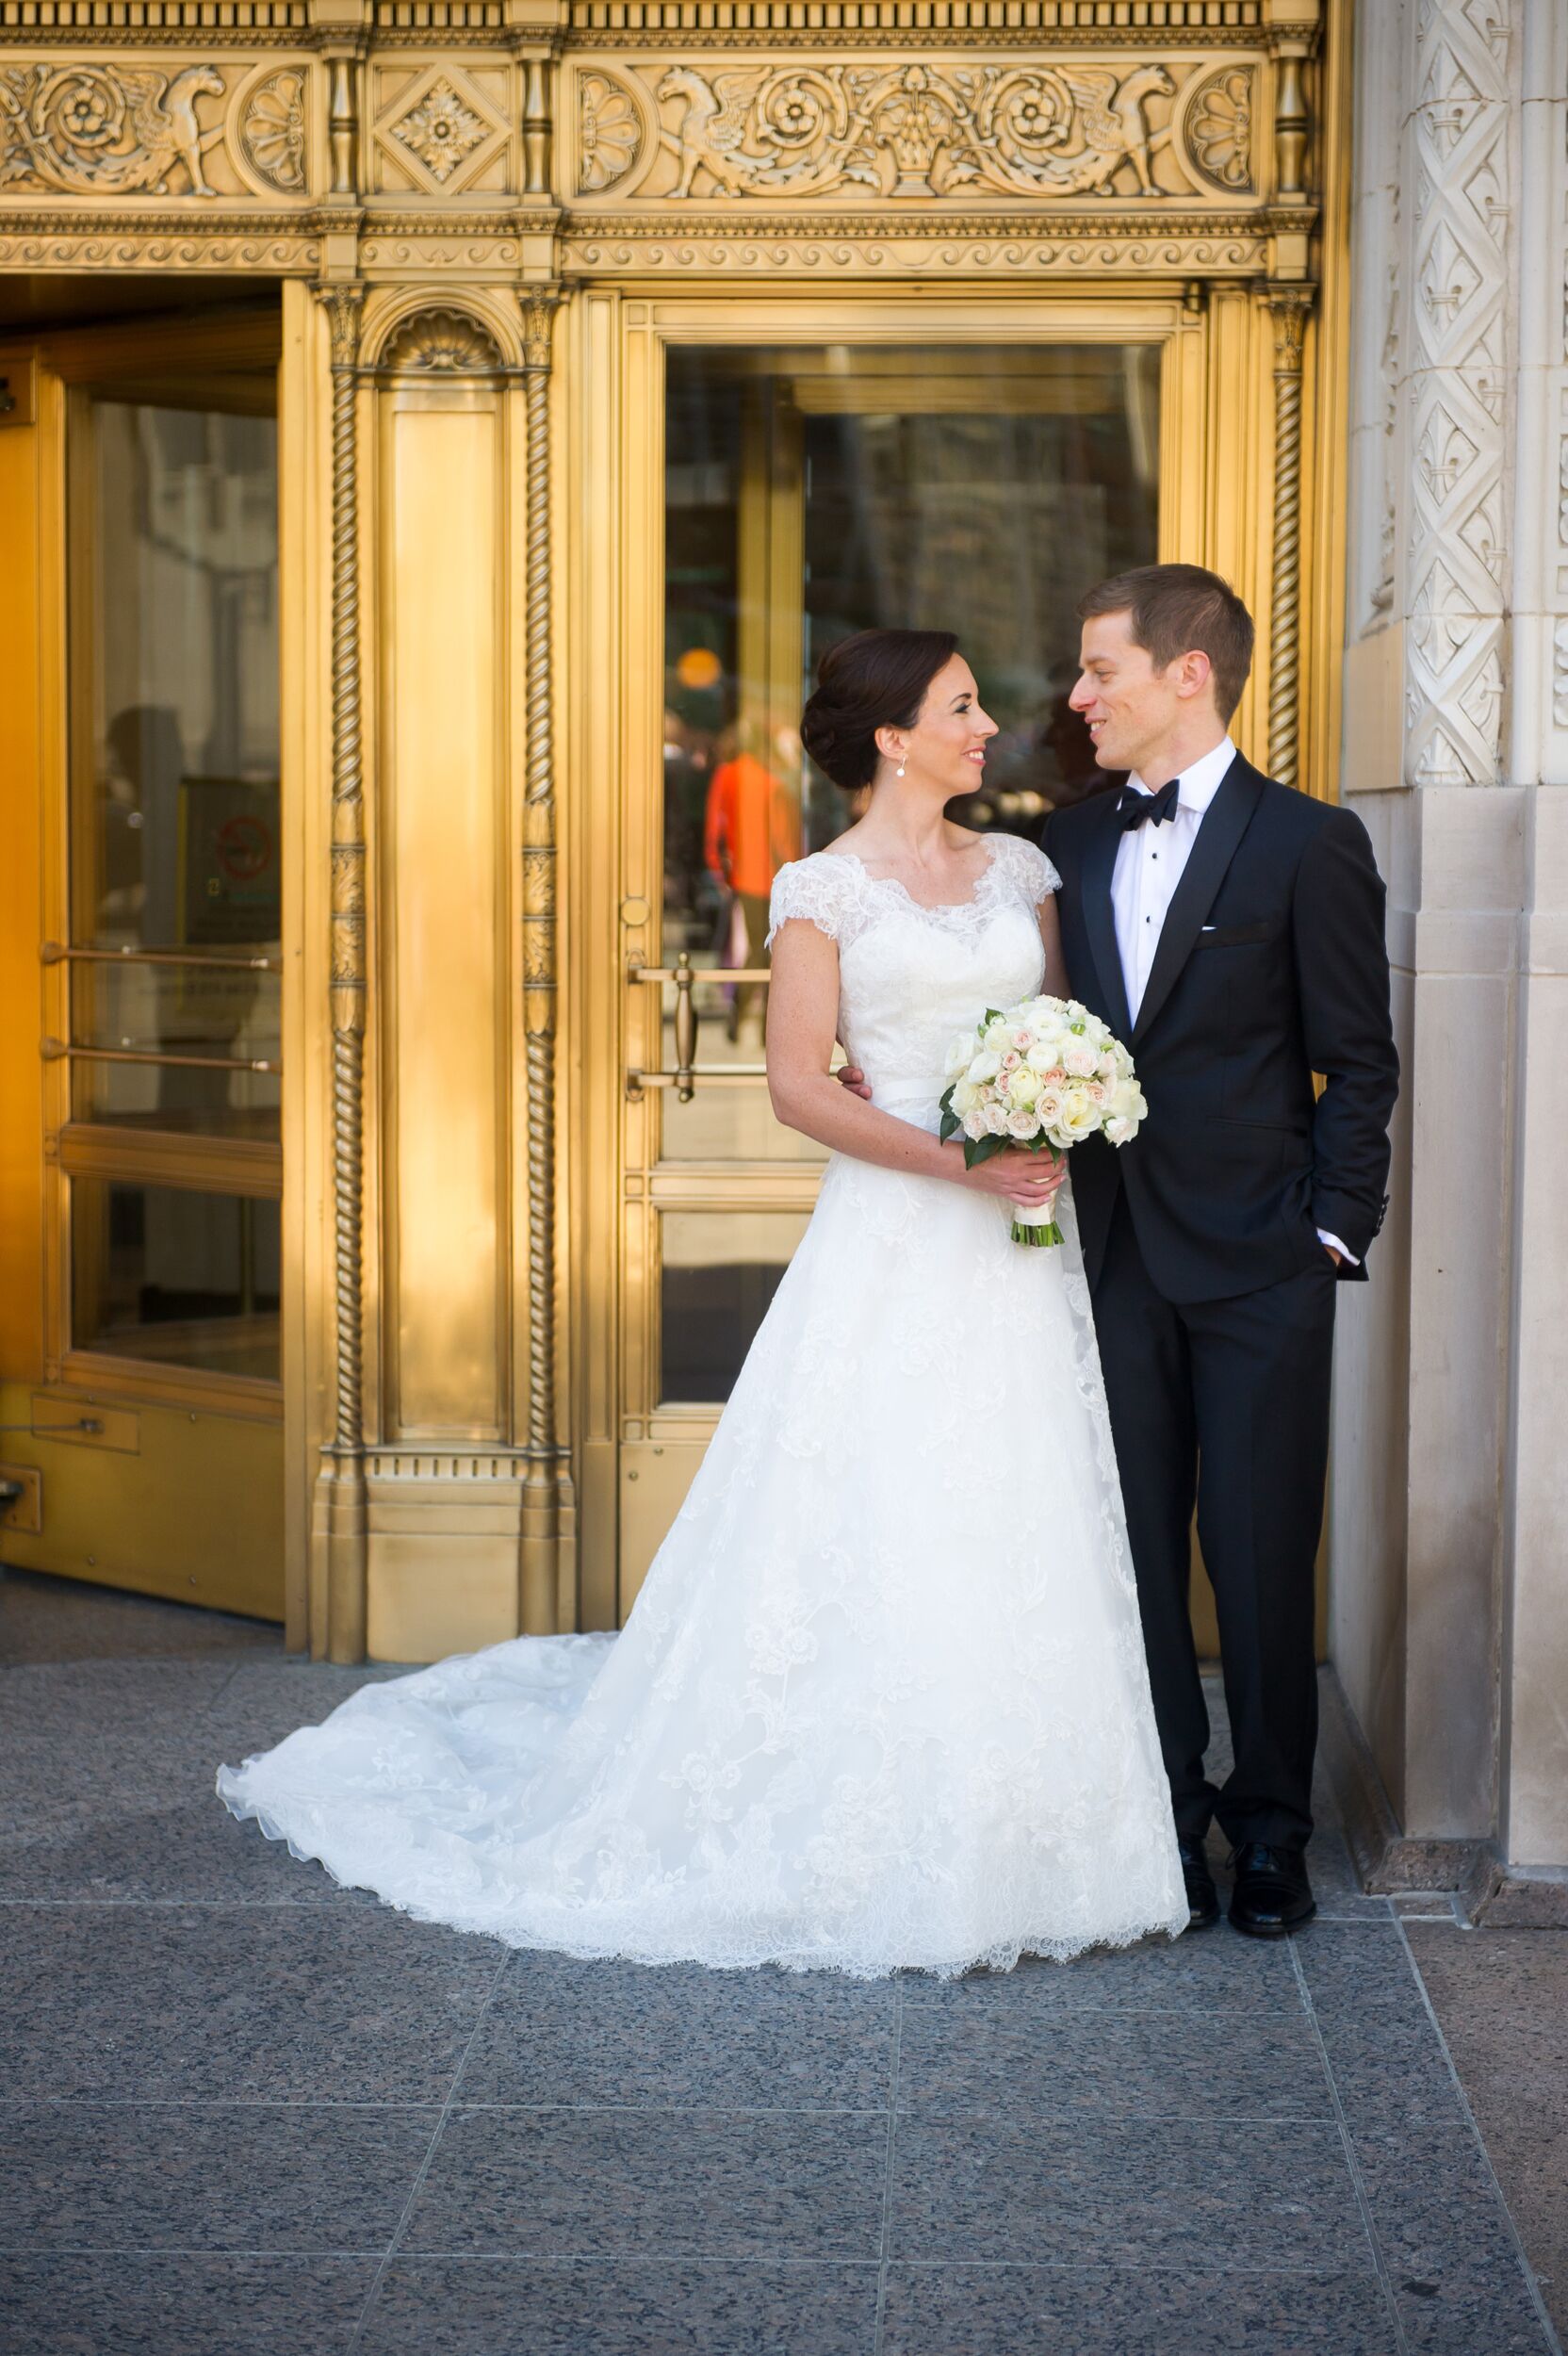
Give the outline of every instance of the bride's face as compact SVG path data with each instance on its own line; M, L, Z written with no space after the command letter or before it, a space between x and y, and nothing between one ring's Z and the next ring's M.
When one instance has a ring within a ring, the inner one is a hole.
M932 679L914 728L880 732L878 742L896 768L901 761L911 777L940 790L944 799L976 792L981 782L987 744L998 731L998 726L981 707L974 677L961 656L955 654Z

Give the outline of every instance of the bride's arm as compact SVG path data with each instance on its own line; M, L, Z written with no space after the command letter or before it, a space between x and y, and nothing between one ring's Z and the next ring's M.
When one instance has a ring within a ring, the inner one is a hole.
M942 1144L934 1136L856 1097L830 1075L841 995L838 945L808 920L797 918L781 924L774 941L767 1014L767 1070L772 1106L779 1121L835 1152L893 1170L947 1180L1035 1209L1051 1201L1061 1177L1049 1161L1013 1151L1002 1153L968 1171L957 1140Z
M1044 973L1042 987L1046 994L1066 1000L1072 996L1063 952L1056 893L1053 892L1037 906L1037 918L1044 953Z

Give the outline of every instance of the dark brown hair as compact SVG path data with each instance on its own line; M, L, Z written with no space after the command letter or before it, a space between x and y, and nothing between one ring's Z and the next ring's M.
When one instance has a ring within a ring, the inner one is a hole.
M912 728L916 723L932 679L956 651L957 636L948 631L872 628L843 639L828 649L819 666L817 686L803 712L800 733L805 748L814 762L845 792L855 792L873 783L879 757L874 732L884 727Z
M1119 613L1128 614L1133 642L1147 651L1155 669L1162 671L1185 652L1200 650L1209 657L1219 717L1228 722L1240 698L1251 665L1255 634L1253 622L1244 603L1221 577L1199 566L1183 564L1165 564L1134 568L1100 583L1079 601L1079 619Z

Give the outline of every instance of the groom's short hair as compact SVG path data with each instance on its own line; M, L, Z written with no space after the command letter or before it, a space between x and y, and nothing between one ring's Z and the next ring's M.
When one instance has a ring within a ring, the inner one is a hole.
M1240 699L1251 664L1256 631L1248 609L1227 581L1212 571L1187 564L1160 564L1131 569L1102 581L1080 599L1079 619L1119 613L1128 614L1133 642L1148 651L1154 668L1162 671L1187 651L1200 650L1209 657L1219 717L1227 723Z

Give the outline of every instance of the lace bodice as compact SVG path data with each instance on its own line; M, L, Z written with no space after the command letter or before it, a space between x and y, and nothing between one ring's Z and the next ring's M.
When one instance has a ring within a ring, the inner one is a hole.
M944 1059L955 1037L976 1023L988 1006L1005 1006L1038 990L1044 966L1036 909L1061 881L1044 854L1017 837L988 837L988 863L970 902L926 908L897 879L874 877L855 853L826 850L783 867L775 879L770 908L770 943L779 927L792 919L807 919L838 943L841 971L840 1038L850 1059L862 1067L878 1102L934 1099L942 1092Z

